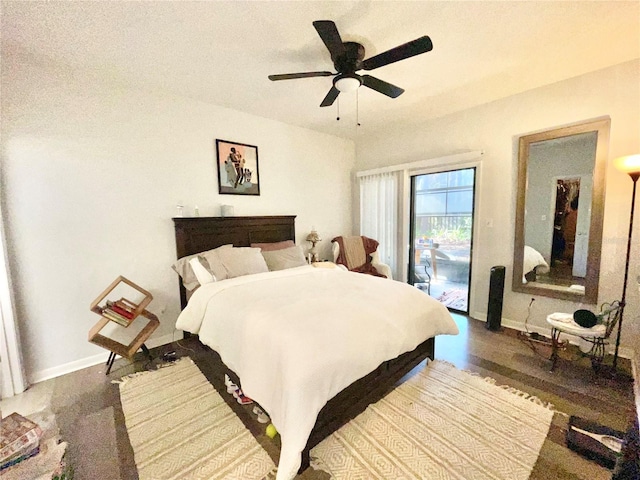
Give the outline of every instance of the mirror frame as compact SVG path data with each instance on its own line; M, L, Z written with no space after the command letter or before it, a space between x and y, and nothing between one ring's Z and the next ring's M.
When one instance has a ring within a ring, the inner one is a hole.
M598 295L605 194L605 180L608 150L609 146L610 117L602 117L597 119L526 135L519 137L518 147L518 170L514 251L512 291L597 305ZM522 283L523 271L525 211L526 191L528 180L528 168L530 145L539 142L589 132L597 132L596 150L593 173L593 187L587 261L587 271L585 279L585 293L581 294Z

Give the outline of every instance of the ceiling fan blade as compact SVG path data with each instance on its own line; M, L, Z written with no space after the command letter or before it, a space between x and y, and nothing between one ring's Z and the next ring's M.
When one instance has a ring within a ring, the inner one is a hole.
M372 76L368 75L362 75L363 85L367 87L377 91L383 94L392 98L396 98L404 92L404 89L398 87Z
M334 22L329 20L320 20L318 21L314 21L313 24L330 53L332 60L334 60L344 54L345 50L341 37Z
M311 72L295 73L285 74L269 75L268 78L273 81L295 79L301 78L320 77L324 77L336 75L334 73L327 71L319 71L317 72Z
M417 55L431 51L433 47L431 40L428 36L424 36L417 39L394 48L363 61L362 64L362 68L366 70L371 70Z
M332 105L338 96L340 92L335 86L332 86L332 87L327 94L320 105L320 107L324 107Z

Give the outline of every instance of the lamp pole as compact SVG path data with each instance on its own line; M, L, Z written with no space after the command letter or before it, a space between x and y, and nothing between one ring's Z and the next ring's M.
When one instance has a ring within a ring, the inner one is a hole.
M637 182L640 177L640 155L634 155L627 157L623 157L616 162L619 169L629 174L633 182L632 196L627 246L624 278L623 289L621 301L621 309L618 327L613 363L613 370L616 371L621 335L623 316L626 303L626 296L630 258L634 216L635 202Z
M618 327L613 364L614 371L616 370L618 357L624 311L626 304L626 295L631 248L635 202L637 181L640 176L640 172L629 173L633 182L633 189L631 206L628 238L626 256L623 290L621 301L621 309Z

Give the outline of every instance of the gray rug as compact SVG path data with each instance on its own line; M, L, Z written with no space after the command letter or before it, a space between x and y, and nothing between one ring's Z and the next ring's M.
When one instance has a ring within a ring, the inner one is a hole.
M80 418L73 426L73 438L82 439L80 444L70 446L70 451L73 447L74 453L73 465L76 479L84 479L121 480L116 431L113 407L108 407L99 411ZM109 478L105 478L105 472L109 472Z

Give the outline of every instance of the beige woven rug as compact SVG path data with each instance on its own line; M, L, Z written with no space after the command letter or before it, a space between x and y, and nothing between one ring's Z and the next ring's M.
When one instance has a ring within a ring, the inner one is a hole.
M141 372L120 380L120 394L128 433L133 450L140 480L219 480L259 480L266 476L274 467L272 460L189 357L154 371Z
M376 479L385 480L408 479L458 479L524 480L529 478L552 421L553 411L521 392L509 391L481 378L460 370L445 362L433 361L427 367L319 444L311 453L315 459L313 467L329 472L335 480Z

